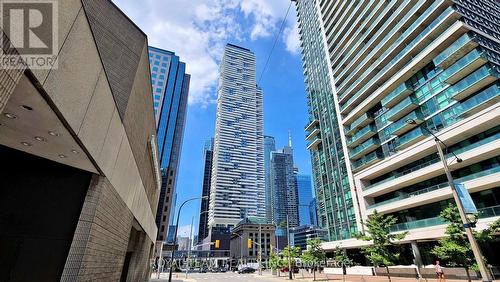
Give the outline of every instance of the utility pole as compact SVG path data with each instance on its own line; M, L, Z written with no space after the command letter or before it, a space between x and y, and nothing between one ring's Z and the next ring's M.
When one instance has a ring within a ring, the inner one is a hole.
M484 262L482 253L475 239L473 234L472 225L466 214L462 203L458 195L455 184L448 165L447 160L444 155L441 145L443 145L447 148L443 141L442 141L430 130L426 126L418 125L423 129L434 137L439 157L443 164L448 183L452 191L453 197L456 205L457 205L459 212L465 231L476 261L478 265L483 281L487 282L491 282L490 272L488 271ZM417 124L415 120L410 119L405 122L413 125ZM454 155L458 162L462 162L462 160L452 152L450 152Z
M467 236L476 261L478 265L483 281L491 281L489 273L484 262L482 253L474 237L472 227L470 222L466 215L464 210L463 205L458 195L454 182L441 146L438 140L435 140L439 155L444 167L449 186L451 187L454 199L459 210L460 216L462 220L465 230Z
M288 253L289 275L289 280L290 280L294 279L292 278L291 259L291 250L290 241L289 224L289 217L287 213L287 235L288 249Z
M189 242L188 245L188 251L186 263L186 272L185 277L188 278L189 265L189 261L191 248L192 240L193 226L194 218L195 218L193 215L190 228Z
M261 229L261 225L259 222L259 275L262 275L262 244Z

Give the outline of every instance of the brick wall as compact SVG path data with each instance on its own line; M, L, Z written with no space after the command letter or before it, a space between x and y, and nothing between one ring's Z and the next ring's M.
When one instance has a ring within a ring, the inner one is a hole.
M109 182L105 177L94 175L90 185L74 236L62 276L60 281L85 281L89 280L108 281L120 281L125 255L130 244L129 240L133 223L133 217L130 211ZM128 281L147 281L148 261L144 256L149 255L151 243L144 232L138 232L136 247L134 248L129 270Z

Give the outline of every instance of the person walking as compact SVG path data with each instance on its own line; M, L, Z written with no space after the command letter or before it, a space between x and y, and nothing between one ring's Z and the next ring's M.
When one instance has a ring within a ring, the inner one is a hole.
M445 282L445 278L443 270L443 267L441 266L439 261L437 260L435 264L435 271L437 276L438 282Z

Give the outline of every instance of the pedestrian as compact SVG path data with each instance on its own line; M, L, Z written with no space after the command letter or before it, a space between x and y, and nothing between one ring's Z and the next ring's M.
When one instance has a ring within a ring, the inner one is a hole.
M436 259L435 267L435 271L437 276L438 282L445 282L445 278L444 274L443 269L441 266L439 261L437 260Z

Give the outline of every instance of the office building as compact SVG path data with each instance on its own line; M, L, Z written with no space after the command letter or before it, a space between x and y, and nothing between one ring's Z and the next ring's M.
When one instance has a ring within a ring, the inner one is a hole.
M149 58L151 74L151 81L153 92L153 105L155 112L155 118L157 125L157 136L158 148L160 159L160 165L162 173L162 184L160 192L160 198L156 213L156 223L159 229L157 240L162 241L166 239L167 230L168 226L173 224L174 213L176 194L176 182L182 145L187 106L190 79L190 75L185 73L186 65L172 52L153 47L149 47Z
M264 159L263 136L263 94L261 89L256 86L255 54L248 49L227 43L224 50L224 54L220 66L220 80L218 88L217 113L215 131L208 223L209 227L220 226L226 226L233 227L244 218L248 216L254 216L265 217Z
M181 251L185 251L189 250L190 246L190 238L188 237L182 236L178 236L177 239L177 250Z
M212 169L213 147L213 138L206 141L203 152L204 167L203 170L202 195L202 197L207 197L202 199L201 198L200 212L198 232L198 240L195 241L199 243L208 236L208 221L209 201L210 193L211 177Z
M286 146L281 150L271 152L270 170L272 193L272 216L274 224L280 227L279 229L285 228L287 223L287 217L289 227L295 227L299 225L298 209L297 188L293 158L293 151L290 146Z
M298 203L299 219L299 225L309 225L313 224L310 217L310 204L314 197L313 196L311 176L309 175L297 174L296 177Z
M301 226L290 229L290 242L291 246L300 247L302 251L307 249L307 240L319 239L324 242L328 237L328 231L317 226L311 225L301 225Z
M59 35L58 44L51 45L58 66L45 65L45 69L25 65L12 68L0 67L0 153L2 161L0 199L1 212L0 229L0 281L145 281L149 279L150 263L157 234L155 216L161 181L156 143L156 129L153 111L148 58L147 36L110 1L70 0L41 4L44 8L29 6L30 11L43 13L44 22L50 18L51 5L58 6L57 29L46 32L32 31L43 37ZM9 43L9 30L2 30L2 57L8 53L18 62L30 51L18 49ZM27 9L24 2L18 2L15 9Z
M275 241L275 226L268 223L266 218L262 217L249 217L244 219L234 227L231 234L230 249L230 256L238 261L243 261L243 263L247 263L258 262L259 251L263 251L261 256L263 264L267 261L272 247L276 246ZM249 246L249 239L251 245Z
M316 200L314 197L309 204L309 212L310 224L313 225L317 226L318 225L317 212Z
M329 91L333 101L320 108L331 107L336 109L335 117L342 128L340 142L348 151L345 158L348 165L347 172L352 175L344 183L351 183L351 193L358 201L362 218L366 218L376 209L381 213L394 215L398 221L393 231L408 231L414 248L424 241L436 240L443 235L445 225L438 216L448 202L453 202L451 190L447 183L443 168L437 155L434 137L428 132L434 132L449 148L446 156L456 182L464 183L471 193L479 210L479 226L484 226L496 218L499 205L495 196L500 192L499 149L498 137L500 120L499 97L500 32L499 28L500 6L499 1L362 1L349 3L340 1L299 1L297 5L299 17L309 95L315 95L317 89L311 84L329 74ZM322 124L324 117L312 115L309 130L313 146L319 151L324 146L333 142ZM321 189L317 189L319 225L324 226L322 218L323 210ZM318 73L314 58L320 58L328 68L328 73ZM334 196L330 210L345 201ZM357 244L355 240L348 240L341 245L348 247ZM333 242L323 245L330 250L339 244ZM463 162L458 162L448 151L454 151ZM315 57L309 56L316 51L320 53ZM346 239L330 236L331 240ZM325 155L324 159L329 159L333 155ZM316 174L319 167L313 166Z
M276 150L275 142L275 138L271 136L264 136L264 160L265 182L265 196L266 212L266 216L268 223L272 223L272 192L271 183L270 168L271 152Z

